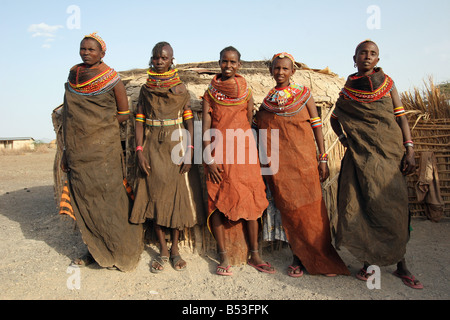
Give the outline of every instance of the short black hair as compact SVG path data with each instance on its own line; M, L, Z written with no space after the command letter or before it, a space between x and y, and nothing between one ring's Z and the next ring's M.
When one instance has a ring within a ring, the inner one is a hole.
M370 40L365 40L361 42L357 45L357 46L355 50L355 55L356 55L359 49L363 44L368 43L373 43L378 49L379 50L378 46L374 41Z
M159 42L153 47L152 51L152 55L153 57L158 55L162 54L162 51L165 46L168 46L172 48L170 44L168 42L162 41L160 42Z
M239 61L240 61L241 57L241 55L239 51L234 47L233 46L229 46L225 48L220 51L220 59L218 60L221 60L223 53L229 51L233 51L237 53Z

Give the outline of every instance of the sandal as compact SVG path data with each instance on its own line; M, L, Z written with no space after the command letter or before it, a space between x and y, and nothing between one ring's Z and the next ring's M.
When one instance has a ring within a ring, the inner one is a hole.
M162 272L165 268L165 264L169 261L169 257L165 256L159 256L153 260L151 264L151 272L154 273L158 273ZM156 263L159 265L155 266L154 267L154 263Z
M304 273L300 266L293 267L291 264L288 268L288 273L287 271L288 276L293 277L299 277L303 276ZM299 273L295 273L296 270L300 270L300 272Z
M407 286L416 289L423 289L423 285L421 284L419 280L416 279L414 275L408 276L409 275L404 275L400 274L397 270L393 272L393 276L394 275L402 279L403 283Z
M363 281L367 281L369 277L370 276L374 273L373 272L371 273L367 273L367 270L363 268L361 268L358 273L355 274L356 278L358 278L358 279Z
M95 262L95 260L92 255L88 252L80 258L78 258L72 261L72 265L74 265L78 267L85 267Z
M253 264L249 261L247 261L247 264L258 270L258 271L266 273L273 274L276 272L275 269L270 270L272 267L270 263L266 262L267 263L257 264L258 265ZM269 268L269 270L264 268L265 267Z
M216 274L219 275L225 276L229 276L233 275L233 272L228 270L231 268L231 265L226 266L228 267L223 267L219 265L218 265L216 270Z
M186 265L182 266L184 267L179 267L180 262L184 261L181 257L180 255L174 255L176 256L171 256L170 258L173 268L178 271L184 271L186 269ZM179 268L175 267L178 266Z

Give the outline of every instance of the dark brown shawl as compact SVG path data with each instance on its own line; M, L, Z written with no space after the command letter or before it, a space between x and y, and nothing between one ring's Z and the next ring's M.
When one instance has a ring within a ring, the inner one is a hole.
M408 225L409 218L407 190L405 180L400 170L400 166L404 151L402 143L402 133L393 113L393 104L390 96L386 95L373 102L367 103L360 102L350 99L345 95L341 95L336 104L335 113L338 117L348 139L349 146L342 161L339 181L338 198L338 223L336 239L336 247L344 246L356 257L361 261L382 266L397 263L403 258L409 236ZM358 90L366 90L368 85L383 83L384 73L380 70L364 79L353 80L349 77L346 87ZM371 88L377 90L376 86Z
M128 222L131 205L123 182L122 151L120 140L119 126L116 116L117 110L114 91L110 90L106 93L93 96L80 95L69 90L66 82L66 87L63 116L63 129L66 154L70 171L68 175L71 202L82 237L92 255L98 264L103 267L111 267L115 266L122 271L130 271L136 267L143 249L143 230L141 225L133 225Z

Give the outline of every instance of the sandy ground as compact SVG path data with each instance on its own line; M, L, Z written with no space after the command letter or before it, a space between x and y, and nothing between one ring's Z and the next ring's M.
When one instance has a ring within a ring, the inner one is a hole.
M353 277L361 265L345 250L338 251L352 272L352 276L340 276L333 278L305 274L302 278L291 278L286 275L286 269L291 260L290 252L286 249L273 252L263 252L263 258L275 265L277 273L272 275L261 273L248 266L235 266L233 277L222 277L215 275L216 258L215 254L200 256L187 248L181 248L182 255L188 264L188 269L181 273L169 267L161 274L150 273L149 262L157 253L155 246L147 246L136 271L128 273L103 269L96 265L81 269L70 267L71 260L81 255L85 248L78 231L74 230L72 222L58 216L53 195L53 168L54 151L0 156L0 300L129 300L232 300L446 300L450 298L449 278L450 274L450 219L445 219L438 223L432 223L420 218L413 219L412 224L413 229L406 256L410 269L424 285L424 290L415 290L407 287L392 274L396 266L382 267L380 275L380 288L369 289L365 283Z

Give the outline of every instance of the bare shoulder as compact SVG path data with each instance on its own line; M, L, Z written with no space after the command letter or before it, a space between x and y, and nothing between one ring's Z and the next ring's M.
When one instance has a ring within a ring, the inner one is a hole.
M172 92L176 94L182 94L187 92L187 89L184 83L182 83L172 88L171 89Z

